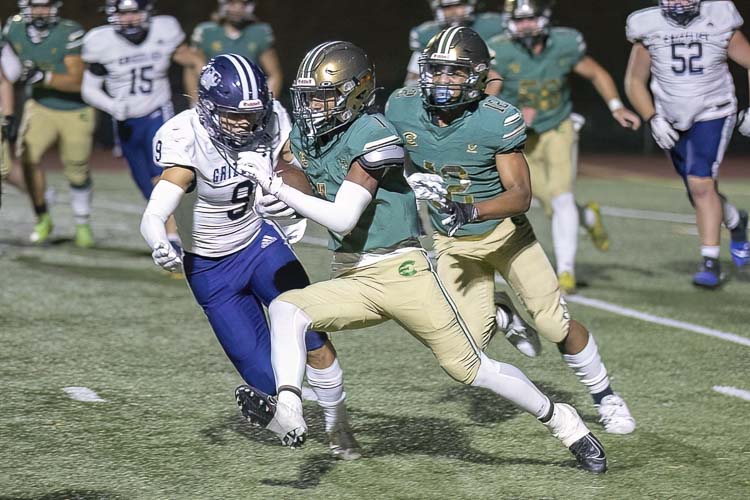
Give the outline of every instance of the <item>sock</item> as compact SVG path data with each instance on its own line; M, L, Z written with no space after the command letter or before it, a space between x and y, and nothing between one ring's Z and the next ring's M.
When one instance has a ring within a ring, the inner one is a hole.
M71 201L70 201L75 223L78 225L88 224L91 212L92 192L91 182L87 181L83 186L70 186Z
M306 365L306 355L305 334L311 323L311 319L303 311L293 304L276 300L271 303L268 309L271 327L271 360L278 389L284 386L295 388L301 393L301 387Z
M497 329L503 332L507 331L511 323L512 319L512 313L506 306L502 305L498 305L496 308L496 313L495 318Z
M723 222L726 228L730 230L730 231L735 229L739 226L740 222L740 217L739 212L736 207L729 202L727 198L720 194L722 204L723 212Z
M613 393L610 387L610 382L606 368L601 360L596 343L593 336L589 334L589 339L587 344L581 352L577 354L563 354L563 358L566 363L575 373L579 379L587 388L594 399L595 404L599 404L602 398Z
M514 404L537 418L545 418L550 411L552 404L548 397L539 390L519 369L512 365L496 361L481 353L479 371L471 385L488 389Z
M47 214L48 210L47 205L46 203L43 203L39 205L34 204L34 210L37 217L41 217L43 215Z
M553 214L552 219L552 231L558 276L564 272L574 273L575 259L577 248L579 221L578 210L572 193L565 193L554 198L552 201Z
M324 411L324 415L326 432L332 432L339 422L347 422L345 402L346 395L344 391L343 378L343 372L339 364L338 359L335 359L332 365L324 369L317 369L309 365L306 366L306 372L307 380L310 386L315 393L318 403Z
M720 255L720 246L709 246L703 245L705 246L701 246L701 256L704 258L718 259Z

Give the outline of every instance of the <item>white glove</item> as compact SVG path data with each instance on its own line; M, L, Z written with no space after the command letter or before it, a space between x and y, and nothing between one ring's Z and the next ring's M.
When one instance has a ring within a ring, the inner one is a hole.
M181 258L177 253L172 245L168 242L162 242L157 244L152 253L152 258L157 265L170 272L182 272L182 262Z
M120 121L125 121L128 117L128 107L127 103L122 100L114 100L113 105L111 111L111 115L115 120Z
M433 201L445 205L447 200L447 190L443 182L442 177L436 174L415 173L407 177L407 181L414 192L417 200Z
M277 195L283 186L283 182L281 178L272 174L270 176L267 170L257 165L257 156L244 153L240 153L237 162L236 167L237 173L249 179L261 187L267 194Z
M738 118L738 129L739 133L746 137L750 137L750 108L740 112Z
M277 219L290 219L295 215L295 211L283 202L271 194L264 194L259 197L256 193L255 202L255 212L261 217L274 220Z
M659 147L664 150L671 150L676 144L679 139L679 134L663 116L656 114L649 121L653 138Z

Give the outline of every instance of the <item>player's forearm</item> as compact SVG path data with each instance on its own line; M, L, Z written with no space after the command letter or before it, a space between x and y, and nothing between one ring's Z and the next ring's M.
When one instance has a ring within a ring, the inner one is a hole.
M197 103L198 95L198 89L199 69L186 66L183 70L183 84L185 92L190 98L191 102L190 103L191 107Z
M495 198L474 204L478 212L478 220L482 221L491 220L502 219L522 214L528 211L531 203L532 196L530 188L525 188L520 186L507 190Z
M168 219L176 209L180 202L184 193L183 188L165 180L160 180L155 186L141 221L140 230L143 237L151 249L155 249L160 244L169 242L165 225Z
M63 92L76 93L81 91L82 83L82 74L74 73L76 74L62 73L52 73L49 81L46 85L56 90Z
M604 101L609 105L614 101L620 101L620 96L615 83L610 74L602 68L600 72L599 70L591 81L597 91Z
M626 94L631 103L634 108L644 120L648 120L655 115L656 112L651 94L645 82L626 76L625 87Z
M0 76L0 108L4 116L14 115L15 111L14 93L12 84L2 76Z
M103 85L104 79L86 70L81 88L82 98L87 104L113 115L114 99L109 96L103 89Z

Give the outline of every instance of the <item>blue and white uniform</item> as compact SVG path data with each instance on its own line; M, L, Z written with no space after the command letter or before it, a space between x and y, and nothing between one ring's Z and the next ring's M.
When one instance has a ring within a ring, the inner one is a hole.
M716 177L736 123L737 103L733 81L728 66L728 45L735 31L743 25L743 19L731 0L702 1L700 15L684 26L673 22L663 15L659 6L634 12L627 20L627 38L634 43L641 43L649 50L652 64L651 88L657 113L665 118L680 135L680 139L670 153L674 165L680 176Z

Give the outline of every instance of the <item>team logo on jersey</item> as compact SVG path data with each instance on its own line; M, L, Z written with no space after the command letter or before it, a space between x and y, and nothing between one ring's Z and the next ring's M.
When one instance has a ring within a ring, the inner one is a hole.
M316 189L318 193L321 197L325 198L327 194L327 188L325 183L317 183L316 185Z
M478 150L478 145L476 144L469 144L467 147L467 148L466 152L472 154L477 154Z
M515 74L517 74L521 72L521 65L518 63L511 63L509 66L510 71Z
M398 271L401 276L407 277L411 277L416 276L417 272L415 268L416 262L412 260L409 260L404 262L399 266Z
M347 169L349 165L349 164L346 158L339 158L337 159L339 166L343 169Z
M214 41L211 46L211 47L214 52L222 52L223 47L221 42L219 41Z
M299 161L303 168L307 168L309 166L309 162L304 152L299 152L298 157Z
M413 132L405 132L403 135L407 146L417 147L418 146L417 141L417 134Z
M201 78L200 83L203 88L207 90L217 86L221 83L222 78L220 73L216 69L212 67L208 67L204 72Z

